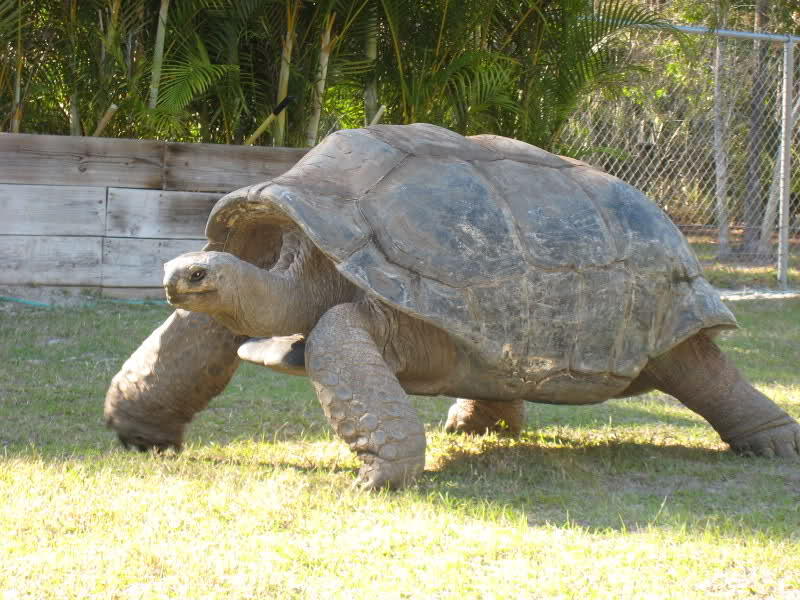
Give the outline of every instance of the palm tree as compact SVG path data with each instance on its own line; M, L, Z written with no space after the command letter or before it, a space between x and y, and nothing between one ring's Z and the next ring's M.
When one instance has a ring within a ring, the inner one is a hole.
M465 133L489 131L521 139L546 148L555 148L560 132L582 97L597 89L617 89L638 66L630 64L625 48L625 32L640 25L666 27L653 12L621 0L590 2L583 0L552 0L457 2L442 0L412 5L396 0L379 0L382 11L378 14L383 24L378 72L382 100L389 104L388 118L393 122L432 121Z
M282 127L263 135L258 142L303 145L334 128L360 126L372 119L379 104L386 105L385 123L433 122L466 133L492 131L551 148L557 145L559 132L582 96L595 89L616 87L633 68L622 51L625 31L636 24L663 25L653 14L621 0L430 0L418 3L401 0L183 0L171 3L161 0L0 0L0 41L7 41L0 57L0 108L5 129L10 127L12 108L25 104L22 131L49 133L91 133L114 105L120 107L102 134L242 144L286 93L295 97ZM20 101L14 104L14 80L19 82ZM24 63L21 75L14 78L19 63Z

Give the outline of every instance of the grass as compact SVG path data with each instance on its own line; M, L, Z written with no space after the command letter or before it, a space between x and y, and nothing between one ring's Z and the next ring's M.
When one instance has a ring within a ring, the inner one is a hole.
M0 599L325 598L725 598L800 598L800 467L797 463L733 457L703 421L671 399L657 394L589 407L529 405L528 426L520 440L461 437L441 432L448 399L419 398L416 402L429 433L427 472L415 486L397 493L359 493L351 488L357 464L342 442L332 437L307 381L244 365L224 394L193 422L184 453L161 456L123 452L101 424L102 400L109 379L139 342L169 313L165 307L98 304L92 307L48 310L0 303L0 576ZM758 387L800 418L800 300L736 302L733 306L744 328L721 341Z
M725 260L719 260L716 238L710 234L688 232L686 237L703 266L704 274L711 284L718 288L726 289L753 288L779 288L776 265L777 259L771 258L766 261L755 262L735 257ZM800 289L800 239L791 239L789 250L787 279L789 289ZM733 230L733 245L738 244L742 232Z

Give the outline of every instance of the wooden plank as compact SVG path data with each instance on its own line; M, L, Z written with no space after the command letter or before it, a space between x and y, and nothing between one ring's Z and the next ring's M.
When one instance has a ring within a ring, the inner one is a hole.
M107 287L161 287L163 278L163 264L182 253L203 249L205 240L142 239L138 238L104 238L103 243L103 269L102 286Z
M103 298L119 300L127 300L140 301L145 300L166 302L165 295L163 287L151 288L112 287L104 287L101 293Z
M101 284L102 237L27 236L3 235L0 239L0 284L11 285L23 285L36 284L40 285L95 286Z
M0 234L33 235L59 235L102 236L105 231L105 216L106 188L96 187L0 184L0 214L4 215L0 221Z
M113 237L168 238L189 239L205 239L205 225L211 209L221 195L220 193L203 193L110 188L108 196L107 225L106 234Z
M266 181L283 173L293 166L308 150L304 148L277 148L253 146L239 146L207 144L166 143L164 159L164 189L172 190L228 192L249 185Z
M158 189L162 189L162 161L164 142L152 140L136 140L105 138L2 133L0 137L0 183L108 186Z

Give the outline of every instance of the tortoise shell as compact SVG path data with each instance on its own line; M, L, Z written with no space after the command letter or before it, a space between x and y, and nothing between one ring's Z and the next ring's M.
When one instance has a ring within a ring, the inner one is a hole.
M663 353L701 330L735 328L736 320L704 278L699 263L683 235L661 209L633 187L580 161L558 156L522 142L493 135L465 137L431 124L385 125L337 132L327 137L281 177L233 192L219 201L210 216L206 231L212 247L241 254L246 240L254 235L280 236L280 228L295 223L350 281L390 306L441 328L492 371L513 375L525 381L552 381L553 394L587 394L587 401L621 392L652 357Z

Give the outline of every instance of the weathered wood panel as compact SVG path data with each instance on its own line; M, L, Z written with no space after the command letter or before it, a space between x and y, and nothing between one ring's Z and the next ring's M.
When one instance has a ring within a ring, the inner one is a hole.
M89 286L101 285L102 238L97 237L27 236L3 235L0 239L0 284L15 285L42 284L40 285Z
M0 234L102 236L105 232L105 214L106 188L98 187L0 184Z
M122 300L154 300L165 301L165 295L163 287L149 288L114 287L105 287L100 289L102 297L111 299Z
M221 197L221 193L202 193L171 191L140 190L117 188L109 188L108 201L106 235L116 237L168 238L187 239L205 239L205 225L211 209L217 200Z
M182 253L202 249L204 242L197 240L150 239L126 238L104 238L103 243L103 252L102 257L103 269L102 286L107 287L139 287L152 288L161 286L163 278L163 264Z
M210 144L167 143L164 158L164 189L172 190L228 192L249 185L262 182L281 174L291 168L309 149L259 147L255 146L237 146Z
M0 181L4 183L105 186L162 189L163 142L151 140L139 140L24 134L0 134Z
M53 290L61 287L73 296L79 290L102 290L104 295L125 298L162 298L161 285L163 263L185 251L203 248L205 222L211 209L222 193L275 177L290 169L308 150L300 149L169 143L155 141L0 133L0 277L0 285Z

